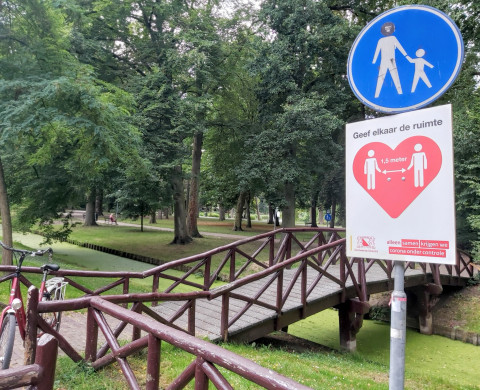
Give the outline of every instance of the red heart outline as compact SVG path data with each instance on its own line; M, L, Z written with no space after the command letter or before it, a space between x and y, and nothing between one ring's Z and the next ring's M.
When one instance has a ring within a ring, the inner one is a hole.
M422 136L414 136L403 141L394 149L382 142L373 142L365 145L356 154L353 163L353 171L355 179L380 206L393 218L397 218L419 195L432 181L437 176L442 164L442 154L440 148L432 139ZM370 172L370 189L368 181L367 172ZM423 187L420 178L421 172L423 172ZM415 175L417 175L417 183L415 183ZM426 169L421 165L426 163ZM380 169L380 173L376 168Z

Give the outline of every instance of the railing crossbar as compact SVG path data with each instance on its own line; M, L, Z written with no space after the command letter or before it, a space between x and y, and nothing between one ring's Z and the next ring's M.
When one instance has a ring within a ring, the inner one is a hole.
M170 292L179 285L182 284L188 284L186 283L187 281L186 280L189 276L193 274L199 269L206 264L207 258L204 258L200 261L188 271L180 278L179 278L170 286L164 291L166 292ZM202 290L203 288L205 286L202 286Z

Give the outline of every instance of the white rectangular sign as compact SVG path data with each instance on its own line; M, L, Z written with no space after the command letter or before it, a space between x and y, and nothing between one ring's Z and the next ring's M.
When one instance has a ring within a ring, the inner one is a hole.
M455 264L456 254L454 184L451 104L354 123L346 125L346 216L347 256L406 261Z

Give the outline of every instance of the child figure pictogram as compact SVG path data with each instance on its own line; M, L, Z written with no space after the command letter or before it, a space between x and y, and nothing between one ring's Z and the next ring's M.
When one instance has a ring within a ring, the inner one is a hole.
M413 93L415 92L419 79L422 79L429 89L432 86L426 74L424 69L425 65L431 68L434 68L434 66L424 59L422 58L425 54L425 49L417 49L416 54L417 58L412 59L411 57L407 56L407 60L411 63L414 63L415 67L415 71L411 91Z

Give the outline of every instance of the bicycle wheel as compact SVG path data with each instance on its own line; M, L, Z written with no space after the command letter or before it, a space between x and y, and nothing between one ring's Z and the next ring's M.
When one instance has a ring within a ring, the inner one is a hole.
M16 320L14 314L6 314L3 321L0 333L0 359L1 369L8 369L10 365L11 357L12 357L15 335Z
M42 301L54 301L63 300L65 295L65 288L68 283L64 281L62 277L55 277L48 280L46 284L46 293L42 299ZM52 328L57 331L59 331L61 322L61 318L62 312L51 312L47 313L43 313L42 317L48 324ZM37 335L40 336L41 332Z

